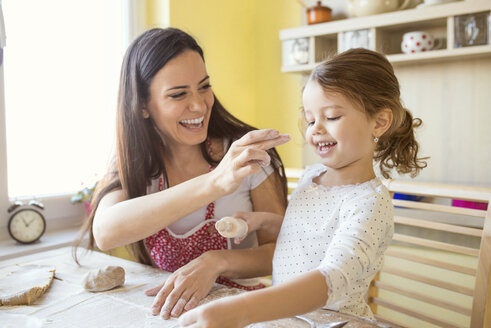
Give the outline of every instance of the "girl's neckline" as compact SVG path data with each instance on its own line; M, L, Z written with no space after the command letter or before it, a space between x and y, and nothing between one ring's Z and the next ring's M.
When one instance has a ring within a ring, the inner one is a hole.
M370 185L374 187L379 186L381 182L378 177L373 177L375 178L362 182L349 184L345 184L332 186L326 186L317 183L313 181L316 177L318 177L328 169L324 165L320 164L319 168L315 170L313 175L310 178L310 187L316 189L318 188L323 190L330 191L349 189L354 187L358 187L366 185Z

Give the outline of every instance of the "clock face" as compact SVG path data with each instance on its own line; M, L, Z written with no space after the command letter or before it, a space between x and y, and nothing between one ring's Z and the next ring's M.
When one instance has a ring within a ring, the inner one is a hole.
M9 221L8 228L10 234L13 238L19 242L24 243L31 243L37 241L41 237L44 232L46 227L46 223L43 216L37 211L32 209L24 209L14 213L11 217Z

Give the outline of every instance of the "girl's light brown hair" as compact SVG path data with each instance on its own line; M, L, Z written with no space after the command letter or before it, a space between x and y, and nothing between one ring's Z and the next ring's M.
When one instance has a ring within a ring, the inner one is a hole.
M415 138L414 129L422 124L421 119L413 117L410 111L402 106L400 95L400 87L392 66L383 54L365 49L360 48L349 50L333 57L316 66L310 76L309 81L316 81L326 92L334 92L342 94L364 110L368 117L374 117L375 114L384 109L390 109L393 114L393 121L388 130L380 137L375 149L374 160L379 163L381 173L384 178L390 178L390 171L395 168L399 174L409 174L413 177L417 175L421 169L427 166L425 158L418 157L419 145Z

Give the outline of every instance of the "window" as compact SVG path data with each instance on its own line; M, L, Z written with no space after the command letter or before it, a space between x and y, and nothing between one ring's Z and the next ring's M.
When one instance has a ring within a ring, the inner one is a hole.
M10 199L34 198L52 204L50 209L46 208L48 220L51 213L59 217L56 207L65 209L70 196L81 187L81 183L90 184L103 175L114 148L115 113L120 69L124 52L132 36L137 33L134 29L136 16L132 10L137 2L133 0L42 0L3 0L2 5L7 38L6 46L3 50L3 87L0 75L0 129L3 130L3 118L7 130L0 132L0 223L4 222L5 211ZM4 91L5 108L3 108L1 99L2 87ZM54 205L60 201L65 203L60 207Z
M6 115L8 189L10 197L69 192L79 188L81 181L89 182L97 174L103 174L113 142L115 110L120 67L125 47L121 2L117 0L106 1L94 0L75 1L57 0L7 0L3 2L7 35L7 45L4 56L5 101Z

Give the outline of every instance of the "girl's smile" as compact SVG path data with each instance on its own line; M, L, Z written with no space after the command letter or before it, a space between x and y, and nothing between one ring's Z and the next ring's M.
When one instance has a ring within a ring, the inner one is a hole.
M372 162L375 145L373 140L375 121L367 116L362 110L357 108L348 98L339 93L325 91L316 81L309 81L305 87L303 94L304 113L307 124L306 139L321 159L321 163L342 176L348 176L356 181L360 179L364 181L367 177L374 177Z
M334 149L337 144L337 142L317 142L317 151L318 153L321 157L326 156Z

